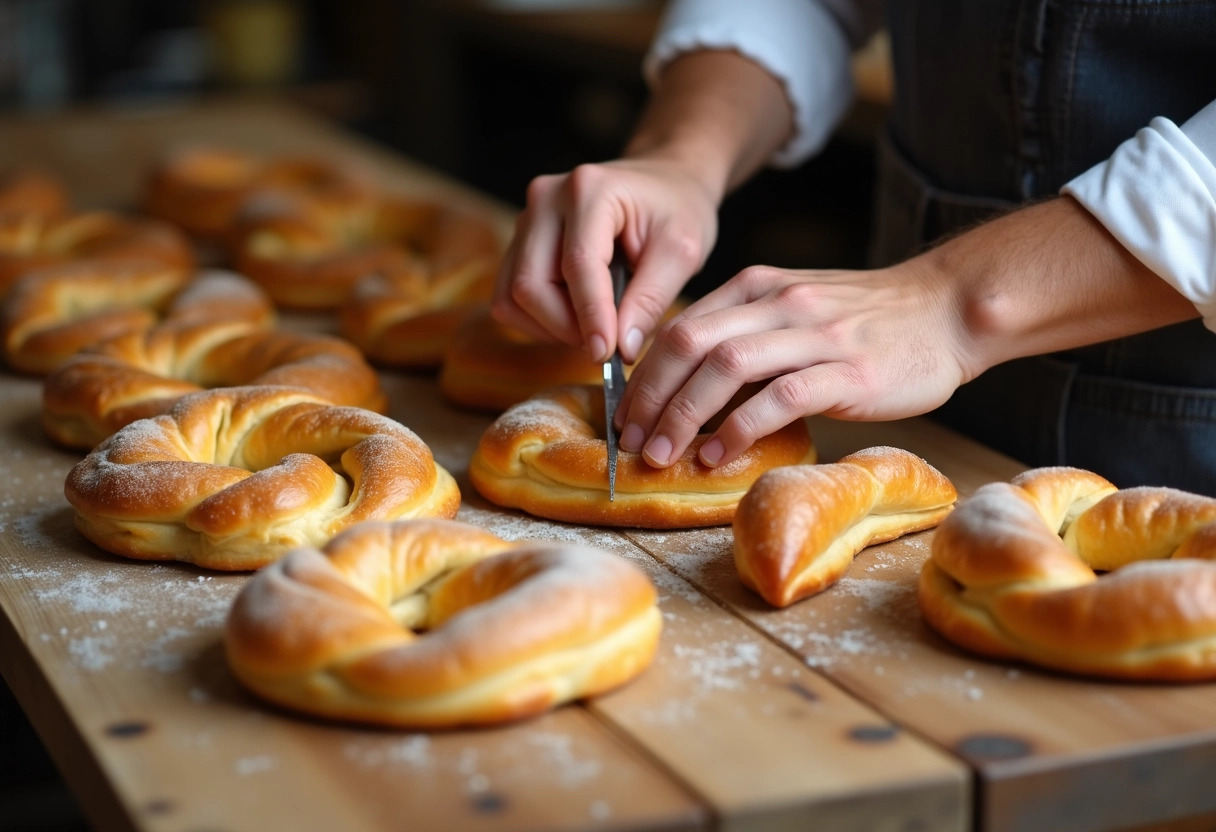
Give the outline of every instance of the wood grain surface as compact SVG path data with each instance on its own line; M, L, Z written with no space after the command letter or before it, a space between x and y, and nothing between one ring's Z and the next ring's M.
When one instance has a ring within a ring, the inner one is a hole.
M1216 812L1216 685L1166 686L1096 683L964 655L924 629L913 590L932 532L870 548L836 587L784 610L769 609L734 575L729 527L674 532L618 531L547 522L490 506L468 485L467 462L490 416L449 407L440 397L433 376L385 372L391 415L416 430L457 478L465 498L459 517L505 537L578 540L612 551L645 569L659 589L665 630L656 662L632 684L591 702L562 708L536 720L496 729L425 734L355 728L303 718L261 704L240 690L226 670L218 639L229 602L247 578L180 565L131 562L105 554L78 535L62 492L64 476L81 455L52 448L38 427L40 384L36 379L0 374L0 450L6 463L0 490L0 668L98 829L557 829L1096 830L1167 824ZM175 143L211 141L263 152L317 152L360 160L389 187L463 201L492 213L509 234L511 211L417 165L274 102L218 102L163 112L88 112L50 119L0 122L0 168L35 161L65 177L81 206L132 206L150 160ZM963 494L1020 470L1019 464L923 420L869 425L809 421L825 462L867 445L892 444L917 452L950 476ZM286 326L332 331L326 316L288 316Z

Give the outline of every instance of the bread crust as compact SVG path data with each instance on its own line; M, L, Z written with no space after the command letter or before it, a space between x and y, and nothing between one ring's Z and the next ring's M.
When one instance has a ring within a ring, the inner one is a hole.
M76 512L76 528L106 551L138 559L187 561L214 570L258 569L296 546L319 544L345 528L365 520L455 516L461 494L450 474L435 462L429 448L417 435L396 421L369 410L333 405L309 393L286 387L250 386L221 388L183 396L167 413L128 424L103 442L69 472L64 493Z
M274 385L300 388L334 404L385 412L388 404L377 375L356 347L341 339L325 335L269 330L274 320L274 304L255 284L231 273L217 272L200 277L179 295L164 322L149 329L126 333L72 355L44 380L42 402L42 424L49 438L65 447L91 448L128 423L168 411L183 395L210 388L255 385Z
M832 586L846 573L856 554L866 547L936 526L953 508L957 495L955 487L943 474L916 455L895 447L879 446L852 453L835 463L777 468L763 474L746 493L733 520L735 565L742 581L775 607L784 607Z
M926 622L936 631L963 648L994 657L1019 660L1077 674L1130 679L1174 681L1216 679L1216 500L1168 488L1139 487L1121 490L1092 472L1073 468L1053 467L1028 470L1008 483L985 484L937 529L917 593Z
M501 506L521 509L534 515L572 523L645 528L682 528L730 523L739 500L758 476L773 467L814 461L815 449L804 421L798 420L754 444L746 453L730 463L712 468L701 463L696 453L709 436L701 433L674 464L666 468L651 467L638 453L619 452L614 500L609 501L602 387L590 384L548 388L507 410L483 433L469 466L470 482L486 499Z
M337 536L321 549L298 549L255 575L237 597L226 621L225 643L228 662L237 678L256 694L285 707L330 718L412 728L442 728L499 723L535 715L561 703L598 694L633 679L652 661L662 624L653 585L639 569L612 554L584 546L543 542L509 543L475 527L449 521L415 520L392 523L363 523Z

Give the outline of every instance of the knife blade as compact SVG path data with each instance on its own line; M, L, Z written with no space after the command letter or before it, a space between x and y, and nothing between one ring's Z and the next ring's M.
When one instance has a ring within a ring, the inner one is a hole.
M618 439L613 421L625 387L625 380L622 361L618 347L608 361L603 363L603 380L609 488L609 500L614 502L618 451ZM629 276L629 264L622 246L619 242L615 245L613 257L609 268L612 280L614 296L614 304L619 308L625 285Z

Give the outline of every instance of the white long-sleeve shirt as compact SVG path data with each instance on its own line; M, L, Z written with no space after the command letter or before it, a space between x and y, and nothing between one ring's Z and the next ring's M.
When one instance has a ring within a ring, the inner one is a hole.
M876 30L881 18L880 3L868 0L672 0L644 63L644 74L652 84L665 64L684 53L705 48L735 50L765 68L782 83L794 116L794 135L768 162L775 167L795 167L822 148L850 106L853 94L849 54ZM1076 198L1137 258L1189 299L1200 312L1208 329L1216 331L1216 100L1180 126L1161 116L1129 138L1107 159L1064 185L1060 192Z

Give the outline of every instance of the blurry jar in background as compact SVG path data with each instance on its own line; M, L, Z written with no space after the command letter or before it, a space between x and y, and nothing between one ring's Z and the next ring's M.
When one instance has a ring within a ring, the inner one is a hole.
M207 0L202 7L202 21L206 31L211 62L217 81L223 85L241 87L279 86L293 81L298 75L301 52L302 23L299 5L289 0Z

